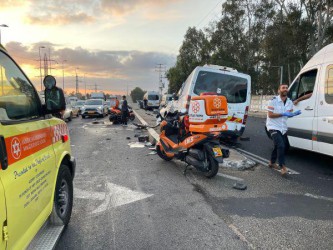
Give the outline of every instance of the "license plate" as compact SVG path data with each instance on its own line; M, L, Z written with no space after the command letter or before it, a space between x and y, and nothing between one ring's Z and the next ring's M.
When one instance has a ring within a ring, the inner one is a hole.
M217 157L221 157L222 155L222 153L221 148L217 147L215 148L213 148L214 156Z
M94 114L94 111L88 111L88 114Z

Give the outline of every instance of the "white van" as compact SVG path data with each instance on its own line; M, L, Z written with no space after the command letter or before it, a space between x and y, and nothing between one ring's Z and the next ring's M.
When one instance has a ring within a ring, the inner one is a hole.
M154 91L147 91L144 96L143 99L144 101L146 98L147 102L147 107L144 108L148 109L155 109L159 108L160 102L160 96L158 92Z
M189 76L178 93L178 100L170 103L166 109L174 109L179 110L183 108L189 109L190 100L192 96L198 96L204 93L211 93L225 96L227 98L228 106L228 117L227 121L228 131L223 132L223 136L229 139L234 140L241 136L244 131L248 115L248 111L251 99L251 78L249 75L241 73L234 69L222 66L214 65L203 65L195 68Z
M333 43L325 47L315 54L301 70L290 86L288 95L291 100L295 100L310 93L312 93L311 97L305 100L300 101L294 106L294 110L301 110L302 114L298 116L288 119L288 138L291 146L294 147L321 153L328 155L333 156Z
M172 101L173 95L171 94L167 94L163 95L161 100L160 107L161 108L165 106L171 101Z

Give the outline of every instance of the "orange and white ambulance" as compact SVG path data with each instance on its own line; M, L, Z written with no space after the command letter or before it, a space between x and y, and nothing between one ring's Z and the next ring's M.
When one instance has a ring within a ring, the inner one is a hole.
M0 176L0 249L52 249L56 241L55 234L59 235L70 219L73 201L73 181L76 163L71 153L68 128L64 121L52 115L61 112L65 107L64 96L62 90L56 87L54 77L48 76L44 79L45 91L45 104L43 104L34 86L25 74L0 44Z

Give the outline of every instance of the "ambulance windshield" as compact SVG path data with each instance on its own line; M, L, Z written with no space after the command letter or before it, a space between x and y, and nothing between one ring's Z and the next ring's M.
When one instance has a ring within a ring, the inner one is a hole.
M242 103L246 101L247 95L247 79L239 77L222 73L218 73L205 71L200 71L197 78L194 89L194 93L198 95L205 92L212 92L221 95L226 96L228 103Z

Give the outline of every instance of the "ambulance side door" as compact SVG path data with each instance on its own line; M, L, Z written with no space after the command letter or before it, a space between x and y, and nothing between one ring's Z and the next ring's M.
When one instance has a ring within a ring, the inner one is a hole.
M321 153L333 156L333 64L325 66L322 71L325 72L320 85L319 88L317 101L318 101L316 121L317 126L316 135L316 140L314 140L314 150Z
M288 96L290 97L292 101L307 94L312 93L312 96L308 99L300 101L297 105L294 105L294 111L301 110L302 114L288 119L288 135L289 141L291 146L303 149L309 150L313 150L313 141L312 141L314 126L314 120L316 109L316 101L317 89L319 78L319 71L316 67L301 74L290 88Z
M42 113L41 101L31 83L15 63L4 53L0 51L0 135L3 139L2 147L4 144L6 148L5 154L8 158L8 164L0 169L0 177L4 188L6 201L8 236L7 247L10 249L24 249L33 238L46 220L52 209L52 205L54 189L54 182L56 173L55 162L55 155L52 143L52 131L49 121L45 119Z

